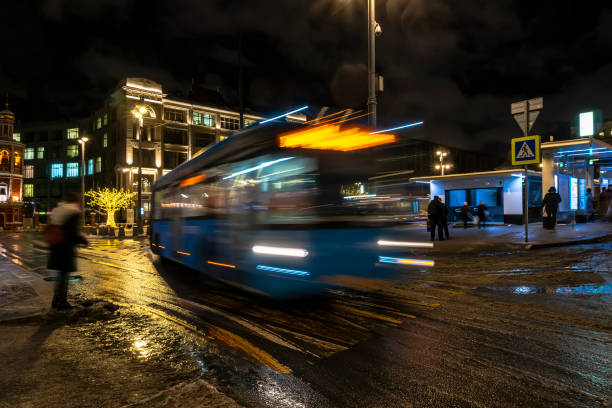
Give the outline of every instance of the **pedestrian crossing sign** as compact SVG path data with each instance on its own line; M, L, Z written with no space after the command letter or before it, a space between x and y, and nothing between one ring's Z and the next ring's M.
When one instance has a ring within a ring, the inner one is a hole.
M540 135L533 135L524 137L512 139L511 145L512 155L512 165L518 165L535 164L540 163Z

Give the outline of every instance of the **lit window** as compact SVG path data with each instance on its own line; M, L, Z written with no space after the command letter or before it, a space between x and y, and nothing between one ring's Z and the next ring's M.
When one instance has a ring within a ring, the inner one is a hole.
M34 148L26 148L25 151L24 159L29 160L34 159Z
M103 124L106 125L108 124L108 115L106 114L104 114L103 120Z
M96 121L96 129L100 129L102 126L102 118L100 117L98 117Z
M244 126L247 127L251 126L257 123L257 120L245 119L244 120Z
M78 155L78 146L76 145L71 145L67 146L67 154L66 152L67 157L72 158L77 157Z
M24 177L27 178L34 178L34 166L32 165L26 165L24 171Z
M51 178L62 178L63 176L63 163L53 163L51 166Z
M79 136L79 132L78 128L69 128L71 129L67 129L67 139L78 139Z
M100 173L102 170L102 162L101 157L97 157L95 163L95 171L96 173Z
M7 150L4 150L0 151L0 164L3 165L10 165L10 155L8 151Z
M33 184L26 183L23 187L23 196L26 197L33 197L34 195L34 188Z
M39 159L44 159L45 151L45 147L43 146L36 148L36 158Z
M220 124L221 128L233 130L241 128L240 127L240 122L239 118L223 116L221 116L220 119Z
M103 146L105 149L108 145L108 134L106 133L104 133L103 138Z
M22 141L21 140L21 136L20 133L16 132L17 133L13 133L13 139L18 142Z
M88 175L92 175L94 172L94 161L93 159L89 159L88 161L87 168L87 173Z
M214 115L209 113L205 113L193 111L193 124L198 125L203 125L211 127L215 127L215 122Z
M165 109L164 112L164 119L167 120L175 121L180 122L185 122L185 111L172 109Z
M79 175L79 168L78 163L74 162L71 162L66 164L66 177L78 177Z
M17 151L15 151L14 154L14 166L16 167L20 167L22 163L21 160L21 156L19 152Z

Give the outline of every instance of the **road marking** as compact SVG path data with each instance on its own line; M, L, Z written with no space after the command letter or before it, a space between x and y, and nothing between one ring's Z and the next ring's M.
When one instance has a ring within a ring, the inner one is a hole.
M413 319L416 319L416 316L411 314L408 314L400 312L392 312L399 315L405 317Z
M104 261L100 261L93 259L89 259L91 262L100 264L116 268L121 269L126 269L126 270L128 269L122 266L110 263ZM87 259L86 257L85 259Z
M395 319L391 317L377 314L369 311L362 310L348 306L338 304L334 306L338 309L353 313L359 315L372 318L389 322L397 324L401 324L402 322L401 320Z
M402 302L417 305L431 307L435 308L436 307L440 306L440 304L438 303L428 303L420 301L403 299L398 299Z
M266 366L277 372L288 374L293 370L283 365L277 360L265 351L258 348L243 338L224 329L213 325L208 325L210 334L211 336L233 348L241 350L261 364Z

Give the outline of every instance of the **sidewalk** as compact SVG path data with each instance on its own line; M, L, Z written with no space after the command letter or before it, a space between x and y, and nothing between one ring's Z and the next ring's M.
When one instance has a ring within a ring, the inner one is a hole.
M31 318L44 315L49 311L53 294L53 284L44 280L41 276L20 267L5 258L0 258L0 322Z
M449 228L450 240L444 241L435 241L434 251L447 252L502 251L524 249L533 249L589 243L601 240L612 239L612 223L599 222L571 225L557 225L556 230L544 230L541 223L529 223L529 243L525 242L524 225L493 226L482 229L472 227L467 229L459 228Z

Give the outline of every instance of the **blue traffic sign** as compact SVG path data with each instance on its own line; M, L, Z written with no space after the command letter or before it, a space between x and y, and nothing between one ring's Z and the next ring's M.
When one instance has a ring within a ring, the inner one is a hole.
M540 163L540 135L535 135L512 139L511 147L512 151L512 165L522 165Z

